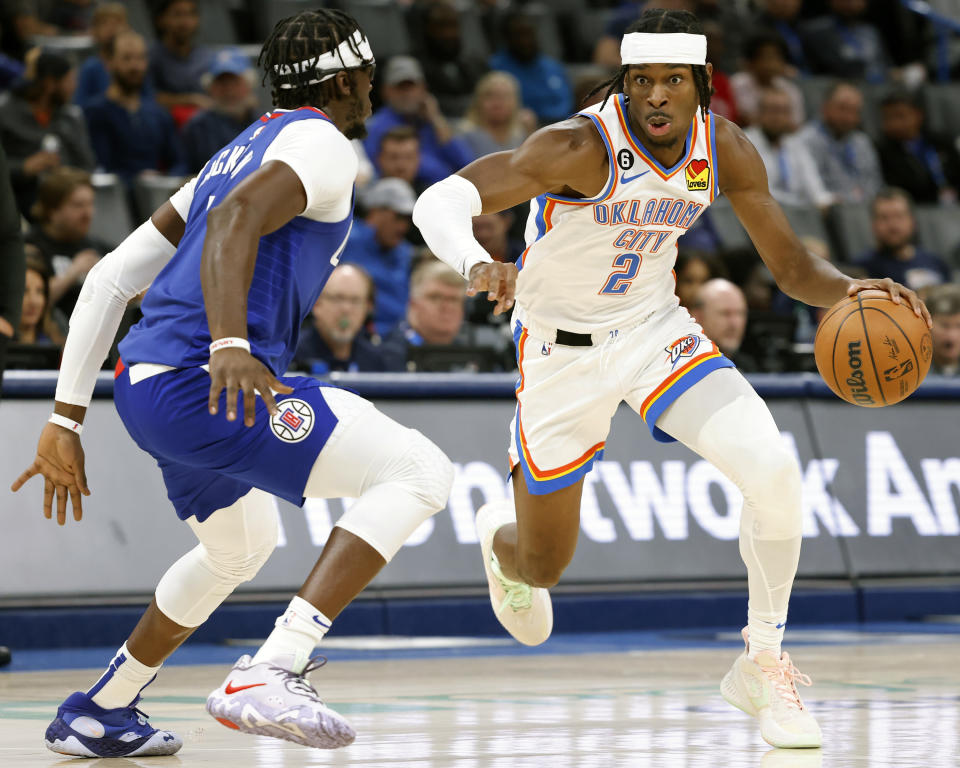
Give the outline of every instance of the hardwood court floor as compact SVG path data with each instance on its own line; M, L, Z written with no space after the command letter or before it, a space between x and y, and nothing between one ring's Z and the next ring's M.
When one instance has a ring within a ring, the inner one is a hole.
M180 732L186 743L177 757L76 761L49 753L42 745L43 731L64 694L89 684L98 672L85 670L0 673L0 767L74 766L97 768L195 766L278 768L327 765L402 768L606 768L621 766L654 768L958 768L960 762L960 634L870 633L827 632L808 636L790 648L797 664L815 680L805 699L819 717L826 743L822 750L775 751L761 741L755 721L725 704L716 689L737 651L731 643L679 649L633 645L626 635L619 651L600 653L537 653L511 648L503 655L483 655L500 651L480 648L472 655L339 661L336 649L326 653L335 661L312 677L322 696L352 720L359 734L354 746L335 752L313 751L284 742L234 733L211 720L202 709L206 693L221 682L230 665L167 666L142 705L156 723Z

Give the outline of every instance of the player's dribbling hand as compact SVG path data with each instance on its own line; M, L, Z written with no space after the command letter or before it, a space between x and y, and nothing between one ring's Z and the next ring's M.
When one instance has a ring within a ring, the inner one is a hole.
M928 328L932 328L932 318L925 304L914 291L901 284L894 281L890 278L880 279L857 279L852 281L847 292L850 297L864 290L879 290L889 293L892 301L896 303L901 303L902 297L906 299L916 315L923 318Z
M513 306L518 272L517 267L513 264L497 262L482 262L471 267L468 287L466 292L469 297L485 291L488 293L488 300L497 302L493 314L498 315L508 310Z
M16 493L31 477L40 474L44 479L44 492L43 511L46 518L51 520L54 496L56 496L57 518L58 525L65 526L67 500L69 495L75 521L82 520L82 496L91 494L87 484L84 465L85 456L78 434L49 422L42 431L37 448L37 454L31 466L20 475L10 488Z
M210 356L209 369L211 383L208 407L211 415L217 415L219 408L220 393L226 388L226 417L229 422L237 418L238 393L243 392L244 424L249 427L255 424L255 397L257 393L261 396L270 415L276 414L278 410L272 391L287 395L293 392L292 388L278 381L262 363L245 350L237 348L226 348L215 352Z

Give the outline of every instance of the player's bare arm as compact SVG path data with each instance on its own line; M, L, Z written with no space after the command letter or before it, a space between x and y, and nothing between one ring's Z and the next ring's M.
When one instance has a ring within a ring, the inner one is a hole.
M201 281L209 327L212 340L247 337L247 297L255 267L259 238L276 230L304 211L307 204L306 192L297 174L283 162L271 161L245 179L218 205L210 210L201 264ZM237 417L238 392L243 392L244 422L248 427L254 424L255 390L260 394L271 415L277 410L271 390L287 394L293 390L279 382L264 364L242 348L227 348L210 355L211 384L209 402L210 414L217 414L220 394L226 388L226 418L231 421Z
M576 117L545 127L532 135L516 150L496 153L480 158L464 168L456 174L471 183L479 194L484 214L493 213L513 207L545 193L554 193L574 197L590 197L602 190L608 176L608 162L604 145L591 121L586 118ZM468 280L468 296L486 290L491 301L496 301L495 315L509 310L513 304L517 274L517 266L487 260L473 265L465 276ZM429 223L415 213L415 222L429 236ZM442 248L434 248L439 258L447 260ZM428 190L426 204L430 206L431 198Z
M932 322L926 308L914 291L890 279L855 279L843 274L828 261L810 254L801 244L778 203L771 197L765 168L759 154L737 125L716 116L718 176L721 192L728 197L737 215L780 288L791 297L814 306L829 307L844 297L868 289L878 289L888 292L895 303L905 298L917 315L924 317L929 326Z

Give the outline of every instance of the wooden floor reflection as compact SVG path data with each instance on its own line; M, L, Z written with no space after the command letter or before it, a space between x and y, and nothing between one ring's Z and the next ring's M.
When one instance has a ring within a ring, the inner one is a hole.
M84 670L0 674L0 765L12 768L76 765L102 768L192 766L291 768L302 766L386 766L394 768L606 768L617 766L667 768L958 768L960 757L960 637L930 636L910 641L793 647L796 663L815 680L805 693L824 730L823 750L774 751L761 741L754 721L723 703L716 688L736 653L729 648L566 655L539 655L334 662L313 677L322 696L351 718L360 736L353 746L334 753L308 750L285 742L237 734L210 720L202 708L205 694L222 681L223 666L168 667L142 705L155 723L181 732L186 744L177 757L77 762L51 754L42 745L42 733L63 695L88 683L96 673Z

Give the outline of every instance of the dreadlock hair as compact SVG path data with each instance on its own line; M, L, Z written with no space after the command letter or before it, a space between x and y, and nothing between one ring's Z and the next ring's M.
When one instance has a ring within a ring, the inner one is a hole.
M682 10L651 9L644 12L642 16L628 27L625 34L638 32L647 33L673 33L704 34L698 19L692 12ZM691 65L694 82L697 90L701 113L705 120L709 107L713 91L704 65ZM622 93L624 82L628 72L628 65L623 65L613 77L597 85L587 96L584 101L588 100L597 93L606 89L603 105L615 94Z
M292 109L307 105L320 107L335 99L337 94L333 79L309 85L310 80L316 78L316 70L306 66L300 71L280 75L277 69L300 62L308 61L333 50L345 40L356 55L361 55L355 43L350 38L356 30L362 30L356 20L344 12L336 9L322 8L303 12L279 21L262 47L257 63L264 70L262 85L270 81L273 104L280 109Z

